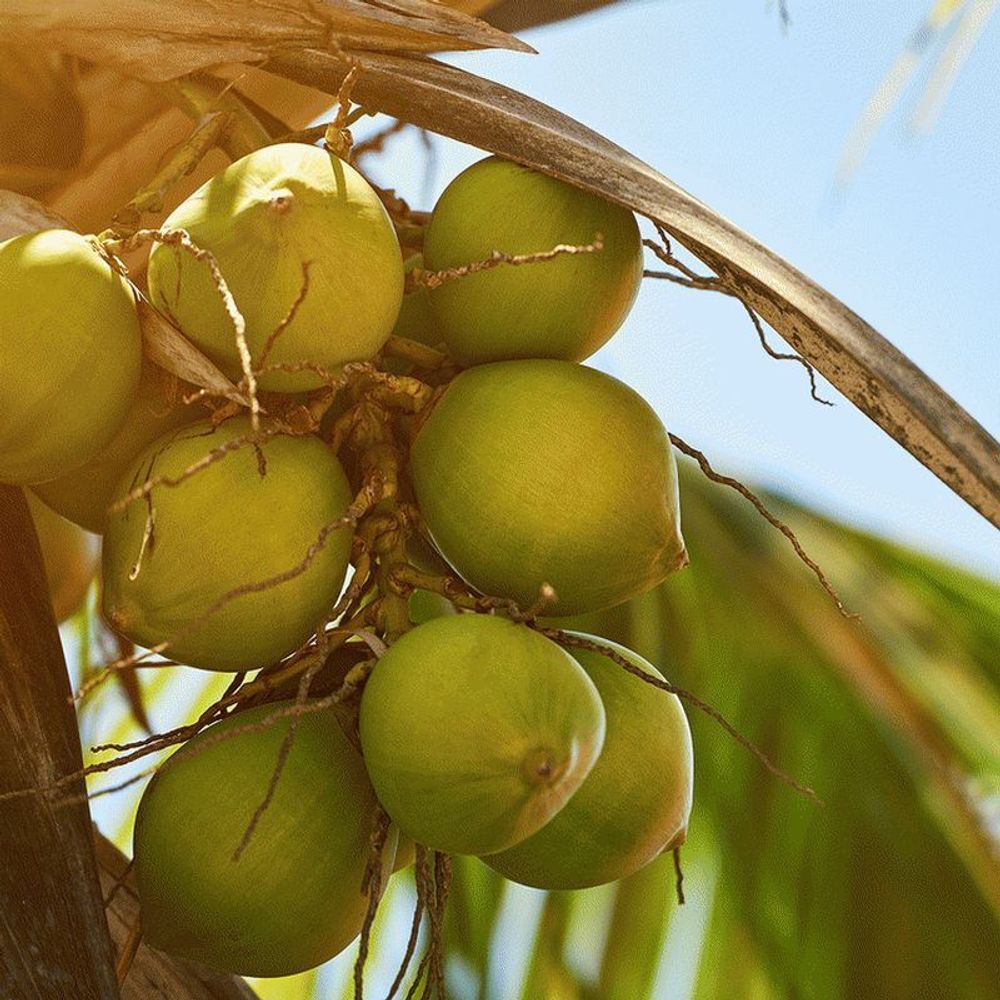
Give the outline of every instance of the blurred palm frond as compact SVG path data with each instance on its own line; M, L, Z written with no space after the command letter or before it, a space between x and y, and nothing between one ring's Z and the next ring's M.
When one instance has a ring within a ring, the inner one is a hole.
M633 604L578 623L639 650L675 682L711 702L788 772L816 789L827 805L820 810L776 781L706 718L690 712L696 747L696 804L687 851L691 858L688 899L708 917L690 993L667 987L669 965L651 989L597 996L671 997L980 997L991 993L1000 975L1000 859L990 820L1000 779L1000 588L947 565L825 519L786 500L771 499L863 621L843 620L785 545L741 500L685 471L683 479L691 567ZM671 940L692 934L687 908L670 913L666 954L683 963L685 953L671 948ZM646 892L631 903L650 920L665 907ZM612 937L607 949L624 946Z
M836 174L836 184L842 188L849 183L865 158L876 135L888 115L896 107L915 72L928 58L935 44L951 33L931 71L929 79L909 120L909 126L916 132L926 132L933 126L962 67L972 50L996 5L996 0L935 0L930 10L911 35L905 47L882 79L855 123L845 143Z

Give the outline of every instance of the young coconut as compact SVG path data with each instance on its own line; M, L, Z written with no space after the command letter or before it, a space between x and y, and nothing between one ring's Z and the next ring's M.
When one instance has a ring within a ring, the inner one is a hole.
M587 246L601 238L602 249L593 253L560 255L544 262L520 266L503 265L447 281L430 291L431 304L451 353L463 364L534 357L581 361L596 351L622 324L636 297L642 279L643 259L639 229L632 212L559 180L494 156L470 166L449 184L435 206L424 241L425 267L435 271L457 268L489 258L495 250L510 255L544 253L560 245Z
M403 295L400 311L392 335L422 343L431 347L441 347L444 341L444 336L432 308L428 288L419 286ZM405 274L409 275L413 271L425 268L422 254L414 254L407 258L404 265Z
M444 596L429 590L415 589L409 597L409 611L410 621L415 625L423 624L431 619L459 613L456 606ZM407 559L412 565L425 572L438 576L447 574L449 570L447 565L428 543L423 541L418 534L407 540Z
M168 640L170 657L188 665L223 671L250 670L275 662L298 647L313 633L340 593L350 554L353 530L345 525L332 530L304 570L297 572L324 529L343 517L353 496L337 457L315 436L278 436L260 445L244 444L174 486L157 484L146 498L134 501L108 519L103 548L104 613L116 629L146 648ZM251 434L250 418L240 417L213 429L209 422L199 422L168 434L146 450L115 490L121 497L155 477L178 477L214 450ZM227 599L231 592L263 583L285 574L284 581Z
M504 852L487 857L486 862L505 877L529 886L554 890L585 888L624 878L685 839L692 802L693 778L693 753L689 726L678 697L643 682L601 653L573 647L570 651L599 690L607 718L606 740L599 760L570 801L551 821L532 836ZM663 676L637 653L604 639L573 633L611 648L643 672L660 680Z
M396 853L393 868L394 874L407 868L415 863L416 859L416 843L413 839L401 834L398 837Z
M443 596L433 592L424 590L414 590L409 599L409 613L411 622L415 624L422 624L438 617L454 615L458 613L453 603Z
M50 509L28 491L26 495L42 555L56 621L62 622L79 610L85 599L98 565L98 540Z
M469 584L484 593L514 599L523 609L534 605L544 583L553 587L558 599L545 613L559 616L593 611L615 605L654 587L688 560L680 532L676 468L667 433L653 410L636 392L608 375L564 361L525 360L484 365L463 372L451 382L418 432L411 453L412 480L422 515L439 552Z
M256 731L281 705L267 704L222 720L195 738L160 767L142 796L135 824L134 853L144 940L158 949L238 975L283 976L313 968L342 951L360 933L368 901L362 890L376 801L360 756L348 742L331 710L302 715L272 799L247 843L246 833L265 795L291 722L287 717ZM391 831L382 857L387 875L395 854L395 832Z
M320 148L299 143L269 145L238 160L203 185L164 221L164 230L184 229L198 247L212 252L246 322L246 339L256 366L315 364L334 374L345 362L374 357L389 336L399 312L403 289L403 261L393 225L373 188L348 164ZM234 379L242 374L233 325L206 263L175 246L157 244L151 252L147 277L152 301L171 316L187 336ZM272 391L294 392L318 387L323 379L313 371L287 372L273 370L259 375L259 386Z
M34 487L34 491L50 507L69 520L97 534L103 533L110 506L121 497L115 495L117 486L138 455L158 438L173 429L195 421L205 414L201 408L169 398L164 389L168 374L148 360L143 363L142 371L134 401L116 435L101 452L81 467L70 473Z
M22 485L44 482L77 468L105 447L122 423L135 394L140 369L141 339L134 297L128 282L110 266L92 239L67 230L50 230L14 237L0 246L0 481Z
M565 805L593 767L604 740L604 713L596 688L576 662L558 646L523 625L493 616L465 614L434 619L403 635L378 662L368 680L360 706L360 735L366 766L380 801L405 836L434 849L455 853L486 854L512 846L540 828Z

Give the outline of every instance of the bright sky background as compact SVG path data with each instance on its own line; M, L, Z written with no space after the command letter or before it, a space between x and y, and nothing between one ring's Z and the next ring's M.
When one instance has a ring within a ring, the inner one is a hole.
M1000 162L1000 15L992 19L960 75L933 133L914 138L905 127L932 61L927 61L848 190L837 194L832 180L845 137L881 78L929 7L929 0L819 4L788 0L793 24L783 33L776 6L760 0L724 4L698 0L639 0L523 35L541 52L537 57L494 52L463 54L454 63L529 93L578 119L629 149L798 266L875 326L961 402L994 435L1000 434ZM717 468L790 493L830 514L1000 577L1000 542L997 531L842 398L833 410L811 402L803 369L767 359L738 303L648 281L626 326L590 363L610 371L644 393L671 429L708 454ZM441 141L435 177L427 187L416 141L400 137L372 172L420 207L429 208L443 185L480 152Z

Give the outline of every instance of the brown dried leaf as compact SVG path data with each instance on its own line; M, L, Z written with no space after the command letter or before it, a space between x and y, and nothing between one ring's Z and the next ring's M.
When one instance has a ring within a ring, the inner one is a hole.
M143 349L147 357L161 367L182 379L245 406L249 406L249 399L235 387L233 383L170 322L144 298L140 298L138 304L140 322L143 334Z
M566 20L620 2L620 0L492 0L476 13L492 24L508 32L513 32Z
M859 408L974 508L1000 527L1000 444L920 369L860 317L794 267L649 166L580 123L516 91L430 59L371 53L362 58L364 70L354 91L358 101L431 130L505 156L571 182L624 205L656 221L725 280L808 361ZM269 64L272 71L333 94L349 68L343 58L317 51L283 52Z
M46 229L61 228L71 228L64 219L31 197L7 190L0 189L0 242L14 237Z
M113 215L151 178L167 156L190 135L196 121L168 101L165 85L141 84L110 70L100 69L83 75L81 93L89 128L85 155L78 169L59 177L59 184L45 192L44 199L82 231L100 232L110 226ZM304 127L333 103L332 97L248 67L227 67L223 74L238 94L264 108L264 114L279 118L286 132ZM214 150L188 175L180 179L166 195L162 212L144 216L144 224L156 224L183 200L229 162L220 150ZM146 251L126 256L130 271L138 280L145 267Z
M40 53L23 48L1 46L0 51L0 185L34 191L40 190L49 183L49 177L77 166L82 152L82 112L67 60L54 53Z
M137 668L133 667L115 671L113 676L128 706L129 711L136 724L147 734L152 734L152 730L146 706L144 690L140 682ZM136 653L136 646L132 641L123 636L108 629L110 639L116 647L116 660L132 659ZM102 628L108 628L102 617L100 623Z
M143 80L164 80L221 64L261 62L278 50L312 47L319 49L421 52L493 48L532 52L529 46L482 21L428 0L181 0L120 0L110 5L100 0L0 0L0 42L54 50L114 67Z

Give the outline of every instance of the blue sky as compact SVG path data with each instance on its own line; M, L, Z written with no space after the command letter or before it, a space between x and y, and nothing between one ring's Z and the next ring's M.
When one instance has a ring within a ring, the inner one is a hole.
M845 137L882 76L928 8L929 0L819 4L790 0L792 27L783 33L775 5L684 0L636 1L525 35L539 56L489 52L453 56L454 63L529 93L588 124L638 155L778 252L845 301L911 357L995 434L1000 433L1000 251L1000 184L997 153L1000 149L1000 15L989 22L931 134L915 138L905 127L931 60L888 120L851 187L838 195L832 180ZM803 370L765 357L738 303L648 281L625 328L590 363L616 374L648 397L670 428L706 452L717 467L783 490L835 516L1000 577L1000 540L992 527L843 399L832 410L811 402ZM425 208L452 176L480 152L440 140L436 172L428 186L414 140L399 138L374 173Z

